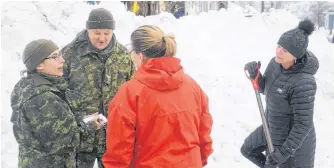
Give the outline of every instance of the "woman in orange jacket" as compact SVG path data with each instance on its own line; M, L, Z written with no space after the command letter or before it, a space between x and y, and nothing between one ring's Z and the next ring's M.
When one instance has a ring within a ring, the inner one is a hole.
M106 168L120 167L171 168L199 168L206 165L209 155L213 152L212 145L212 140L210 135L213 122L209 111L208 102L208 98L204 92L196 82L189 76L185 74L180 63L180 59L174 57L176 53L176 41L172 35L164 36L164 32L158 27L145 25L140 27L133 32L131 36L132 48L131 53L131 58L137 70L134 75L134 78L122 85L115 96L109 104L109 110L107 132L107 150L103 157L103 163Z

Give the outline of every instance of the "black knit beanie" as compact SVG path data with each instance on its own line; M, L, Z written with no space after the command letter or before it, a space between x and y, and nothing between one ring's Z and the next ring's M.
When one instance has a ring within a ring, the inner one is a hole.
M58 47L53 41L44 39L37 39L39 40L35 40L27 44L23 52L23 56L22 60L26 67L28 72L30 72L34 71L41 62L48 56L53 52L58 49Z
M307 20L300 21L298 27L290 30L282 34L277 43L290 53L297 59L302 57L305 55L307 47L309 42L308 37L313 32L315 28L313 23L309 20L305 19Z
M111 13L107 10L103 8L96 8L98 9L93 9L90 13L87 21L86 22L86 29L110 29L114 30L115 28L115 21Z

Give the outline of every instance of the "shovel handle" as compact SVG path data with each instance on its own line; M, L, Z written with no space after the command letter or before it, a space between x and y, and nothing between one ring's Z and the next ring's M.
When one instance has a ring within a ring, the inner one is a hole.
M270 134L270 133L267 121L265 117L265 114L263 106L261 99L260 94L258 90L255 90L256 97L258 104L259 109L262 121L264 132L268 148L270 154L271 153L274 151L274 148Z
M256 96L260 113L262 121L265 137L266 139L269 152L270 153L272 153L274 150L274 148L270 134L267 121L265 117L265 114L261 99L260 95L259 90L260 89L258 81L260 73L258 64L257 66L256 64L257 72L257 74L255 78L254 79L250 77L248 73L247 72L248 70L245 66L244 69L245 74L247 77L251 82L255 91Z
M252 78L248 75L250 74L247 74L248 69L245 67L244 68L245 75L247 76L247 77L251 82L253 86L254 90L258 90L260 89L258 81L260 73L259 67L260 66L256 65L257 70L257 74L254 80L253 78Z

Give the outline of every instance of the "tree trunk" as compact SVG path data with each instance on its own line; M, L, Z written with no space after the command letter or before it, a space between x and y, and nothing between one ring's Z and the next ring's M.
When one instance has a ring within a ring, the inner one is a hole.
M264 12L264 1L261 1L261 13Z
M276 7L274 8L279 9L282 7L282 1L276 1Z
M320 2L317 2L317 21L319 28L320 26Z

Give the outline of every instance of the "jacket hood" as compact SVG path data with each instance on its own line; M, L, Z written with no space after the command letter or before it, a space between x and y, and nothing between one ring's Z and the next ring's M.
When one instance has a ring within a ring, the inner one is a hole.
M172 57L163 57L159 58L152 58L147 60L147 62L142 65L136 72L134 76L134 79L155 90L164 91L169 90L173 90L178 88L182 85L183 81L184 73L183 68L180 64L180 59Z
M24 102L37 95L47 91L51 91L56 92L65 91L67 88L67 84L65 80L62 79L64 78L44 74L40 73L34 73L36 74L31 74L26 77L21 78L17 84L15 86L11 95L11 100L12 106L16 105L19 106L23 104Z
M312 52L307 50L307 52L305 56L298 62L289 69L285 70L288 73L302 72L307 73L313 75L315 75L317 73L319 66L319 62L317 58Z

